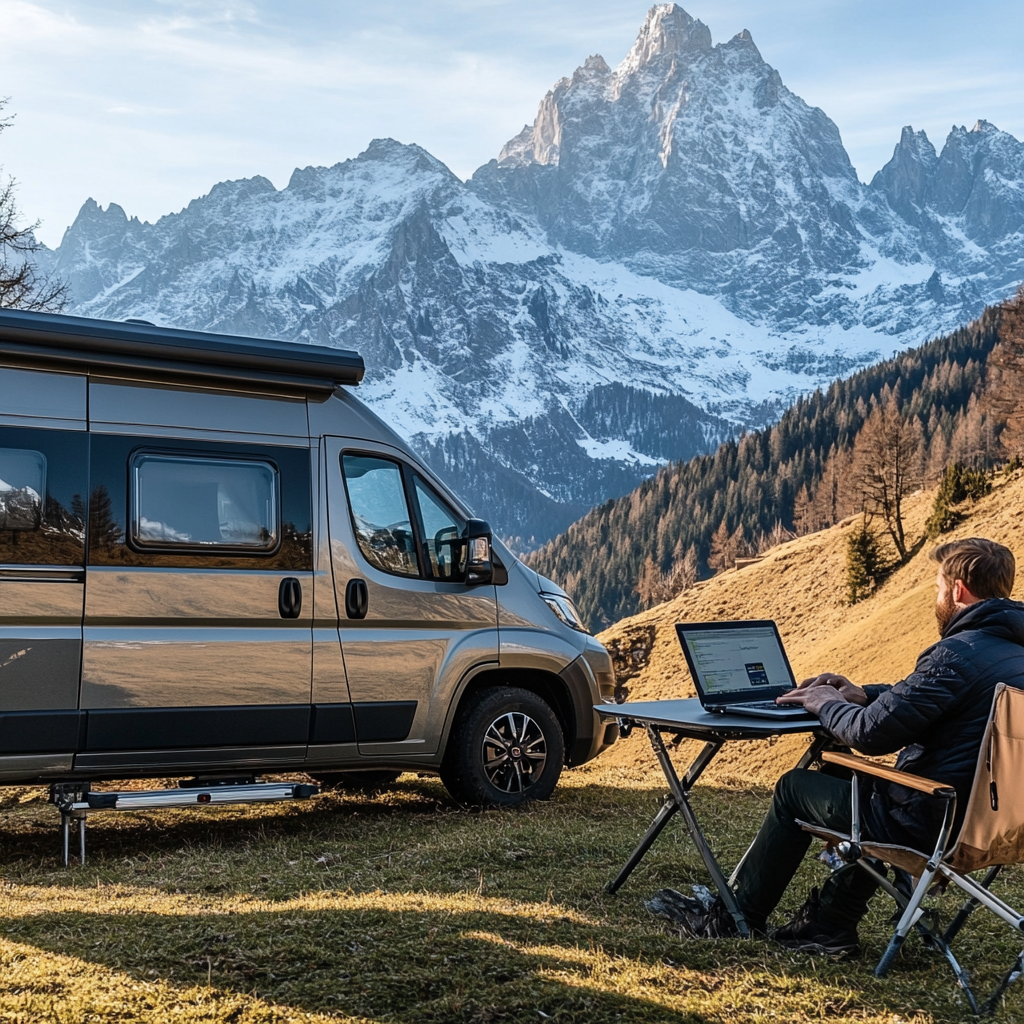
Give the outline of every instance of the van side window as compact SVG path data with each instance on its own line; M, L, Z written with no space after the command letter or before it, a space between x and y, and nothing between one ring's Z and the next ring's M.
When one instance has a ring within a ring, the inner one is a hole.
M386 572L408 576L420 575L410 514L405 494L400 466L391 460L365 455L344 454L342 458L342 467L358 544L363 555L372 566Z
M465 521L456 515L428 486L418 475L414 475L414 488L419 508L428 573L434 579L450 582L461 582L465 575L466 560Z
M88 481L89 436L85 431L42 428L2 426L0 430L0 563L22 565L85 566L85 510Z
M0 530L38 530L42 522L43 504L46 492L46 458L40 451L10 448L0 448Z
M276 468L268 462L223 458L207 458L140 452L131 458L131 504L130 527L133 547L150 550L221 550L273 552L281 542L278 522L279 488Z

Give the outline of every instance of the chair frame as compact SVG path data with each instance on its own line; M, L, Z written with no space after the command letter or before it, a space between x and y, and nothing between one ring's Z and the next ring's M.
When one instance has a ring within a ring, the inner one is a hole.
M834 846L843 862L856 864L873 876L883 890L894 899L901 912L895 931L874 972L879 979L887 974L911 930L917 930L925 944L942 952L949 963L975 1014L986 1015L992 1013L1007 990L1024 972L1024 949L996 988L980 1007L970 986L968 972L961 966L950 948L950 944L977 907L982 904L1017 931L1024 932L1024 917L989 890L1004 864L990 865L981 882L950 866L959 841L949 845L956 812L956 792L952 787L898 770L858 755L836 752L823 752L822 760L851 770L851 828L848 836L812 823L798 821L800 827ZM944 815L938 838L931 854L899 846L862 839L858 776L862 772L945 800ZM920 906L937 876L945 883L951 882L965 892L968 898L946 929L940 933L934 916ZM869 863L871 859L883 861L916 876L916 882L909 891L902 891Z

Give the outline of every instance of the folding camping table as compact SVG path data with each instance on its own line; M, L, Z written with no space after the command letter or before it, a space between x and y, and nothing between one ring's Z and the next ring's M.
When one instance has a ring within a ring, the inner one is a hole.
M693 786L726 742L763 739L780 735L812 733L811 742L795 767L804 768L811 764L830 741L815 719L801 718L796 720L759 718L741 715L705 712L697 698L594 706L603 720L616 720L627 728L638 726L645 729L671 791L644 836L615 879L606 888L611 893L617 892L638 865L663 829L677 812L682 811L688 831L741 935L749 938L750 931L731 888L701 829L689 800ZM680 779L669 755L663 734L671 734L674 743L685 738L705 741L703 747Z

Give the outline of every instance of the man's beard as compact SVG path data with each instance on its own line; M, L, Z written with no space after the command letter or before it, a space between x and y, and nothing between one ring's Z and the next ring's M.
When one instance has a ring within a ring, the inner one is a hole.
M943 636L950 622L958 610L955 606L951 592L947 592L946 597L944 602L940 601L936 601L935 611L940 637Z

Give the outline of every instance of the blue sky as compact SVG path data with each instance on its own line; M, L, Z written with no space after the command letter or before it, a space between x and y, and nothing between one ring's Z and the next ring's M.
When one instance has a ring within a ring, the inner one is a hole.
M40 238L55 245L86 197L121 204L127 212L149 220L180 208L220 180L263 174L281 188L296 165L329 164L354 156L375 136L419 143L465 178L533 117L544 92L595 52L614 65L623 58L645 17L650 0L418 0L41 0L0 0L0 88L17 120L0 138L0 164L20 181L20 204L27 217L43 219ZM974 0L970 5L937 0L694 0L682 6L709 26L716 43L748 27L763 55L791 89L835 119L859 175L867 181L891 154L903 124L925 129L938 149L953 124L973 124L980 116L1024 139L1024 5L1017 0Z

